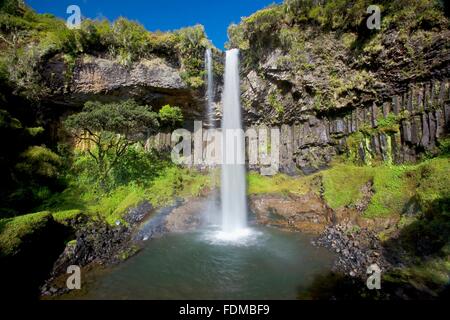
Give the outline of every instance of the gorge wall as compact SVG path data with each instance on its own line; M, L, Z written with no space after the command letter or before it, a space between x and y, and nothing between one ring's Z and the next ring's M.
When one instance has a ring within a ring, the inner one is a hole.
M369 30L366 25L368 14L364 13L368 1L355 1L351 7L343 4L318 4L313 2L287 1L282 5L273 6L257 12L229 28L230 47L240 47L242 58L242 96L246 126L269 125L282 126L280 160L284 172L295 173L299 169L305 173L313 172L327 166L334 157L342 154L354 161L368 164L378 160L399 163L415 161L426 153L435 153L448 132L450 105L450 67L449 22L442 9L435 1L409 2L403 6L402 1L388 2L379 1L382 9L381 30Z

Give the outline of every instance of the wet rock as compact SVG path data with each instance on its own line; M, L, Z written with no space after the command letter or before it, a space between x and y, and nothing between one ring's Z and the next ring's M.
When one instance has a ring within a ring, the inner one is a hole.
M323 231L326 226L333 220L333 212L326 205L321 198L314 194L307 194L300 196L260 195L250 197L250 209L255 213L258 224L273 225L283 228L290 229L307 233L318 234Z
M175 208L168 214L164 223L165 228L169 232L176 232L183 231L192 230L198 227L202 222L202 218L201 214L204 212L207 207L208 203L206 199L201 198L199 199L194 199L190 200L183 204Z
M314 245L328 248L338 254L338 256L333 266L333 271L350 275L352 277L358 277L362 278L366 277L366 273L367 267L374 263L378 264L382 269L387 270L389 265L382 256L379 241L375 234L367 229L361 228L350 223L343 223L333 226L328 226L320 236L312 242Z
M125 216L124 220L128 223L134 226L143 221L146 216L147 215L152 211L153 207L148 201L143 202L137 206L128 210L128 212Z

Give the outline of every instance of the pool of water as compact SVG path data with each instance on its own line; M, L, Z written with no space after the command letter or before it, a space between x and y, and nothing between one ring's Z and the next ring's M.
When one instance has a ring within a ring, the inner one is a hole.
M295 299L299 291L304 291L312 282L315 277L330 270L333 257L327 250L314 247L310 244L310 237L301 234L286 232L266 227L255 227L239 237L227 237L213 229L206 229L188 233L171 234L149 241L147 246L138 254L127 261L101 274L83 290L84 294L78 297L82 299Z

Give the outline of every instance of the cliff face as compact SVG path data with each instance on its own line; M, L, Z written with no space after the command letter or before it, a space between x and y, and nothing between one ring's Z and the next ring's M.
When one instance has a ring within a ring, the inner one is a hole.
M157 108L167 104L179 106L183 109L187 118L197 118L202 116L204 104L202 90L192 88L182 79L180 67L163 58L157 57L142 59L126 67L115 60L85 55L78 57L70 70L62 55L57 55L46 62L42 75L46 85L50 90L45 99L54 104L72 106L79 106L90 100L110 101L120 99L127 99L131 98ZM70 71L70 77L66 76Z
M366 1L353 1L343 8L330 8L331 4L318 4L296 1L286 1L283 5L275 6L262 10L230 27L230 47L240 47L242 56L242 93L246 125L284 125L282 133L281 160L285 171L294 173L298 168L308 173L324 167L337 155L344 154L353 160L368 164L374 161L404 162L416 160L425 151L434 152L447 131L450 112L450 95L448 79L450 75L450 33L448 20L439 6L434 1L410 2L403 5L399 1L392 4L381 1L379 5L383 8L381 30L369 30L366 26ZM291 154L294 160L285 162ZM298 8L289 8L293 4L297 4Z

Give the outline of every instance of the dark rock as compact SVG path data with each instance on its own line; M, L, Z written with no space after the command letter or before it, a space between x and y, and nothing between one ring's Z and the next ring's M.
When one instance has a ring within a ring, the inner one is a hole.
M124 220L129 223L129 224L134 226L141 222L142 222L146 215L147 215L153 210L153 206L147 201L145 201L133 208L129 209L127 214L125 215Z
M430 142L430 134L428 118L426 114L424 113L422 116L422 136L420 144L424 147L426 148L429 146Z
M333 272L341 272L352 277L358 277L365 280L367 276L366 273L367 267L374 263L384 270L388 270L391 266L383 257L381 253L381 247L380 242L373 232L366 229L355 230L355 226L351 224L340 224L333 226L328 226L322 234L318 238L314 240L314 245L325 247L331 249L338 254L338 256L333 267Z

